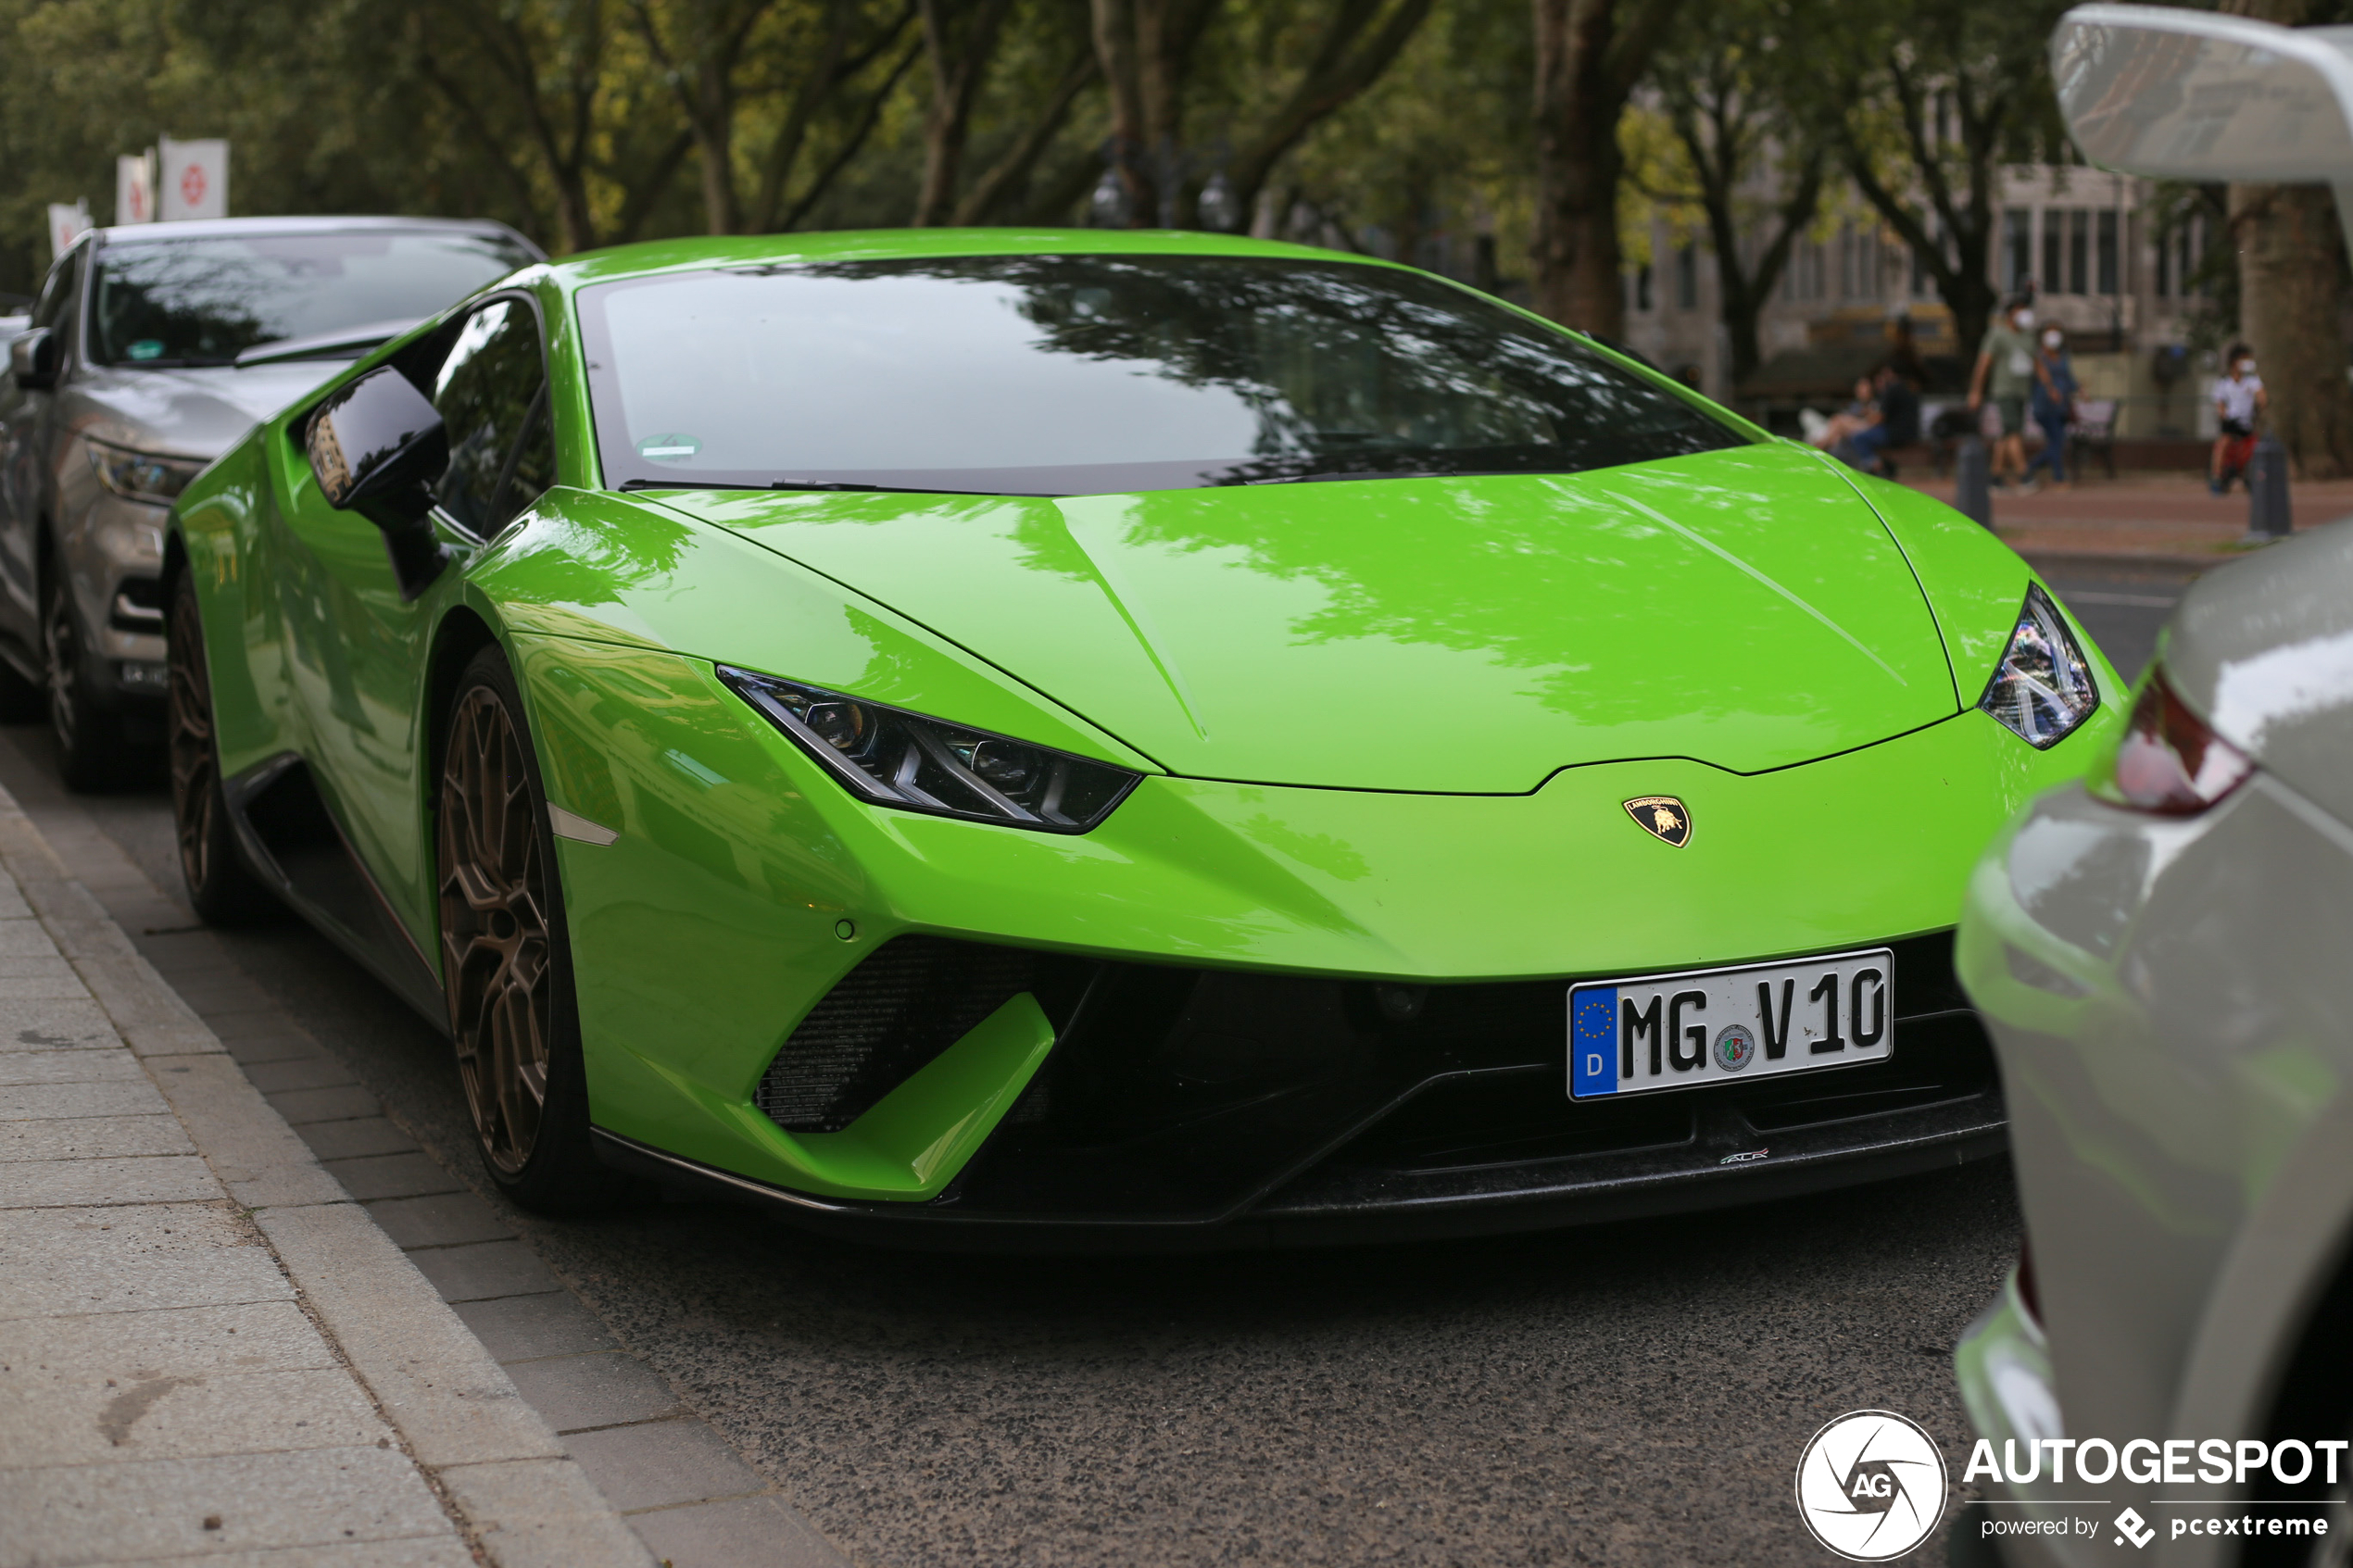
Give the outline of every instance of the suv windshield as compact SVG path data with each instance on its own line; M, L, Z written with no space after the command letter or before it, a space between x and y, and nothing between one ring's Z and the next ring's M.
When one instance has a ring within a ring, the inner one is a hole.
M598 284L580 295L598 439L607 483L618 486L844 487L1062 495L1384 475L1577 471L1740 445L1747 439L1690 400L1556 331L1436 279L1378 266L1243 257L1074 255L815 263L696 272Z
M222 365L251 345L384 321L413 322L536 258L511 238L494 232L377 231L305 234L138 240L107 244L93 262L90 358L99 364Z

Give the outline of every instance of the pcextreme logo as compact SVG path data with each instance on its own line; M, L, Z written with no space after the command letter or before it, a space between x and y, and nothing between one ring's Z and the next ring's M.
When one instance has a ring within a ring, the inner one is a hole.
M1944 1507L1947 1488L1944 1461L1935 1442L1916 1423L1894 1411L1868 1410L1851 1412L1828 1423L1812 1436L1799 1461L1795 1480L1796 1501L1806 1527L1825 1549L1852 1562L1877 1562L1898 1557L1917 1547L1934 1530Z

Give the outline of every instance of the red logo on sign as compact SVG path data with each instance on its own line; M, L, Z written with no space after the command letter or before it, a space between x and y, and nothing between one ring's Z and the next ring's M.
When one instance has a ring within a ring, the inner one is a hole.
M184 205L191 207L200 205L207 191L208 182L201 165L190 164L184 169L180 181L180 190Z

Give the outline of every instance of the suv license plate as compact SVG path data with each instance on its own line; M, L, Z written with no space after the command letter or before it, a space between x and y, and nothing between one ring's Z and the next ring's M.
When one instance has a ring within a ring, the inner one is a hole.
M1881 1061L1891 1057L1894 1013L1892 949L1882 948L1782 963L1758 964L1575 985L1568 991L1569 1095L1578 1100L1698 1086L1747 1078Z

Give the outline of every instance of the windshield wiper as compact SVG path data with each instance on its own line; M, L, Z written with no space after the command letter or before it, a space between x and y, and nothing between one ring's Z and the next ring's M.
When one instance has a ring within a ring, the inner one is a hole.
M233 366L237 361L233 358L197 357L172 357L140 360L127 359L109 361L110 368L148 369L196 368L222 368Z
M810 480L779 480L761 484L700 481L667 481L640 477L623 482L618 487L621 491L664 490L711 490L719 491L865 493L948 495L1027 495L1035 493L979 491L935 487L900 486L852 482L824 482Z
M900 486L865 483L777 480L763 487L772 491L848 492L923 495L994 495L1006 493L968 491L928 487Z
M1251 478L1240 482L1246 485L1255 485L1441 477L1489 477L1527 474L1532 472L1567 472L1575 470L1567 468L1537 470L1503 470L1427 468L1390 470L1338 470Z

